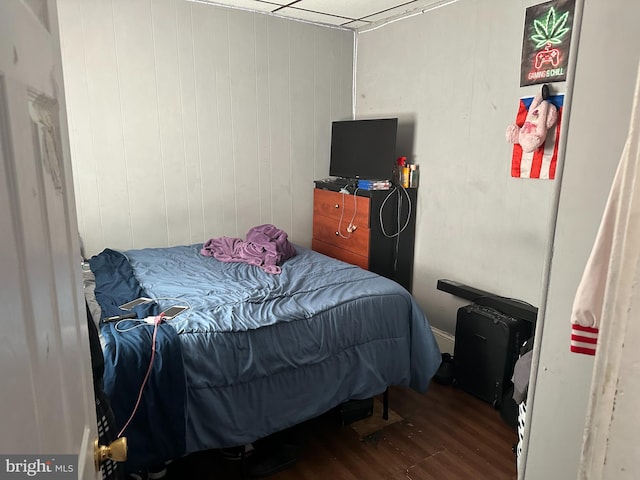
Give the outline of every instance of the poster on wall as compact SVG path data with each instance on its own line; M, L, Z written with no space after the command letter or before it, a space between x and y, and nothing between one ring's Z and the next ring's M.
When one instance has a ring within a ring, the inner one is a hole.
M567 72L568 61L573 25L575 0L555 0L529 7L526 11L523 39L520 86L542 83L565 81Z

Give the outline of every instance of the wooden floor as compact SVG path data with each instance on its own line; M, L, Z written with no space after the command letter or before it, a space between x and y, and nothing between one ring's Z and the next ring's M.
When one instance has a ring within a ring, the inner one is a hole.
M517 440L516 432L502 421L498 412L489 405L455 388L434 383L426 394L422 395L408 389L390 388L390 407L403 417L402 421L387 426L377 433L363 440L350 426L341 426L334 416L328 415L306 423L296 434L300 450L294 466L269 476L269 480L389 480L393 479L416 480L515 480L516 466L512 446ZM239 461L222 460L217 452L202 452L185 457L169 466L167 479L222 480L241 479Z

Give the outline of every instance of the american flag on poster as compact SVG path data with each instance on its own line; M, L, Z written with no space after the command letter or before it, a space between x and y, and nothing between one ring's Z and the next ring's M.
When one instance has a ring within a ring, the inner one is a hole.
M547 132L547 137L545 143L536 150L529 153L524 152L519 144L514 144L513 149L511 167L511 177L523 178L554 179L556 170L561 123L563 108L564 95L553 95L546 98L549 102L555 105L558 110L557 124ZM518 127L522 127L525 121L530 106L534 97L528 97L520 99L517 117L515 122Z

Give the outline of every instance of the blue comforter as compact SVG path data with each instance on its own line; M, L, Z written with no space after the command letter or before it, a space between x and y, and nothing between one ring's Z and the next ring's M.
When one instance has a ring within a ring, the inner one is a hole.
M185 424L184 419L186 390L180 342L176 331L168 324L159 324L156 337L153 367L149 380L137 408L138 396L151 361L153 326L129 319L117 323L101 321L100 332L103 340L104 372L104 390L109 398L119 430L125 426L135 409L135 413L123 434L127 437L129 454L125 469L131 472L162 464L165 460L181 456L185 451ZM120 252L108 249L90 260L90 266L96 280L95 296L100 306L102 318L131 313L121 310L118 306L132 299L148 295L139 283L126 257ZM157 303L137 306L133 311L141 318L159 313Z
M200 245L124 251L135 276L146 295L156 299L161 310L180 304L191 308L165 324L174 329L181 352L185 389L185 453L206 449L242 445L316 416L350 399L366 398L381 393L390 385L409 386L418 391L425 391L440 362L441 356L424 314L407 291L396 283L375 274L297 246L298 255L283 263L281 275L271 275L253 266L241 263L225 263L200 255ZM158 390L172 389L172 385L155 385ZM113 335L109 340L118 345L120 341Z

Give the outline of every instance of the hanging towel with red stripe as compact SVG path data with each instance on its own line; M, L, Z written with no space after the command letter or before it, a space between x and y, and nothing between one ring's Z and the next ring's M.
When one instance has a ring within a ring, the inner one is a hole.
M595 355L599 331L602 319L607 278L611 268L613 243L616 232L616 221L621 205L623 193L622 188L622 178L628 152L626 148L617 169L597 234L574 299L571 315L571 351L582 354Z

